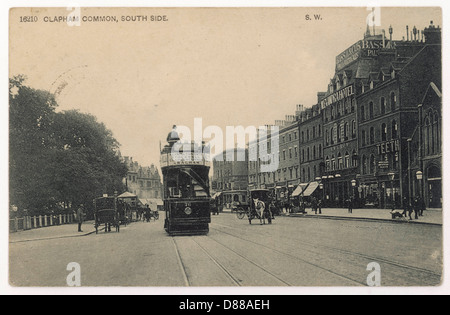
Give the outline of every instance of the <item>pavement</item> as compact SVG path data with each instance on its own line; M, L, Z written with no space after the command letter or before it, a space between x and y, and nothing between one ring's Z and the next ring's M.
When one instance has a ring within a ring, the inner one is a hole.
M78 224L76 223L51 226L28 230L15 232L9 234L9 243L27 242L28 241L44 240L75 237L86 236L95 233L94 221L85 221L82 226L82 232L78 232ZM98 229L101 230L102 226Z
M322 214L316 214L307 208L307 214L293 213L291 214L283 213L282 216L295 218L295 217L342 220L356 220L393 222L415 224L420 224L443 225L443 213L442 209L425 210L423 215L418 220L414 219L414 212L412 215L413 221L405 218L393 219L389 209L356 209L350 214L347 209L337 208L322 208ZM78 225L75 223L56 226L44 227L36 229L15 232L9 234L9 243L15 243L32 241L86 236L95 233L94 221L85 221L82 227L83 232L78 232ZM224 213L231 213L230 209L224 209Z
M412 224L424 224L443 225L443 213L442 209L430 209L424 211L423 216L419 216L419 219L415 219L414 211L412 214L412 221L407 218L402 218L392 219L391 209L353 209L353 213L348 213L348 210L343 208L322 208L322 214L316 214L307 208L306 210L306 214L296 213L282 213L281 216L292 217L317 218L327 219L346 220L384 221L387 222L414 223ZM228 209L224 209L224 213L232 211ZM403 210L395 210L401 212Z
M414 212L411 214L412 220L409 219L409 215L406 219L405 217L393 219L392 218L391 210L385 209L353 209L352 213L348 213L348 209L336 208L322 208L322 214L316 214L309 209L306 210L307 214L302 214L298 213L294 214L283 214L283 215L295 217L310 217L328 219L358 220L364 220L393 222L419 224L424 224L443 225L443 214L442 209L433 209L423 211L423 216L419 216L416 220ZM395 210L398 212L403 212L403 210Z

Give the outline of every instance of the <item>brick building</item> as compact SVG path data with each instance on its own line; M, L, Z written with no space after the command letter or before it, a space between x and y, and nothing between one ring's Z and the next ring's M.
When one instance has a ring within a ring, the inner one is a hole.
M161 178L158 170L153 164L149 167L145 167L140 165L137 161L133 161L133 158L125 156L123 160L128 169L127 178L126 176L125 180L127 191L133 193L142 199L162 199L162 187Z
M289 199L305 192L305 187L314 182L313 189L323 189L320 194L325 206L338 207L345 206L348 199L352 198L356 206L399 207L404 199L420 194L424 197L427 206L440 207L442 203L441 131L442 83L441 29L432 24L421 32L414 28L405 40L392 40L393 29L389 28L389 39L384 33L377 35L371 34L369 28L363 39L354 44L336 57L335 73L328 85L327 92L318 92L318 104L306 109L299 105L295 114L275 123L279 128L279 148L270 148L273 154L279 155L279 167L275 172L265 173L260 172L261 160L248 162L249 188L272 188L279 200ZM259 152L259 144L269 149L271 136L269 134L265 140L248 143L249 154ZM416 173L423 176L419 183Z
M224 205L228 205L234 202L247 203L248 173L248 151L245 149L235 149L233 150L228 150L217 156L213 160L213 171L212 186L217 195L216 195L220 200L219 204Z
M369 73L368 77L360 82L361 89L357 99L359 119L359 150L360 166L358 172L359 197L366 202L382 208L401 207L404 198L413 197L415 193L410 186L414 181L408 170L410 163L408 155L408 139L413 137L419 123L419 107L431 82L435 82L440 86L441 78L441 45L427 39L423 41L399 42L390 62L386 59Z

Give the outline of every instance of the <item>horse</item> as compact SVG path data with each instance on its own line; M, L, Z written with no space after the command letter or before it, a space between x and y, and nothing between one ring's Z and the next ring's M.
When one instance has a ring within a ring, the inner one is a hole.
M265 214L264 214L266 206L264 202L259 200L257 197L254 201L256 212L259 216L261 226L263 224L265 224Z

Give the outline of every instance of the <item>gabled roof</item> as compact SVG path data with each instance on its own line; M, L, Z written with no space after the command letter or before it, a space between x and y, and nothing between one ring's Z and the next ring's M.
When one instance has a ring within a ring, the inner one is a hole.
M442 98L442 93L439 89L434 82L431 82L428 87L426 91L422 100L422 104L424 103L426 99L429 95L430 93L434 93L438 98Z

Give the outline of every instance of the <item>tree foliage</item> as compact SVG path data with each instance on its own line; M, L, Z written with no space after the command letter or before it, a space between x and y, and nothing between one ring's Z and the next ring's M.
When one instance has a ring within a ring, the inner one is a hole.
M37 90L24 85L25 78L21 75L10 79L9 95L10 101L9 116L10 148L10 204L33 211L44 211L57 208L58 205L76 205L80 203L88 204L93 199L105 193L112 194L115 190L123 192L122 178L126 176L127 169L120 159L118 154L119 144L108 129L92 115L73 110L56 113L57 103L53 95L47 91Z

